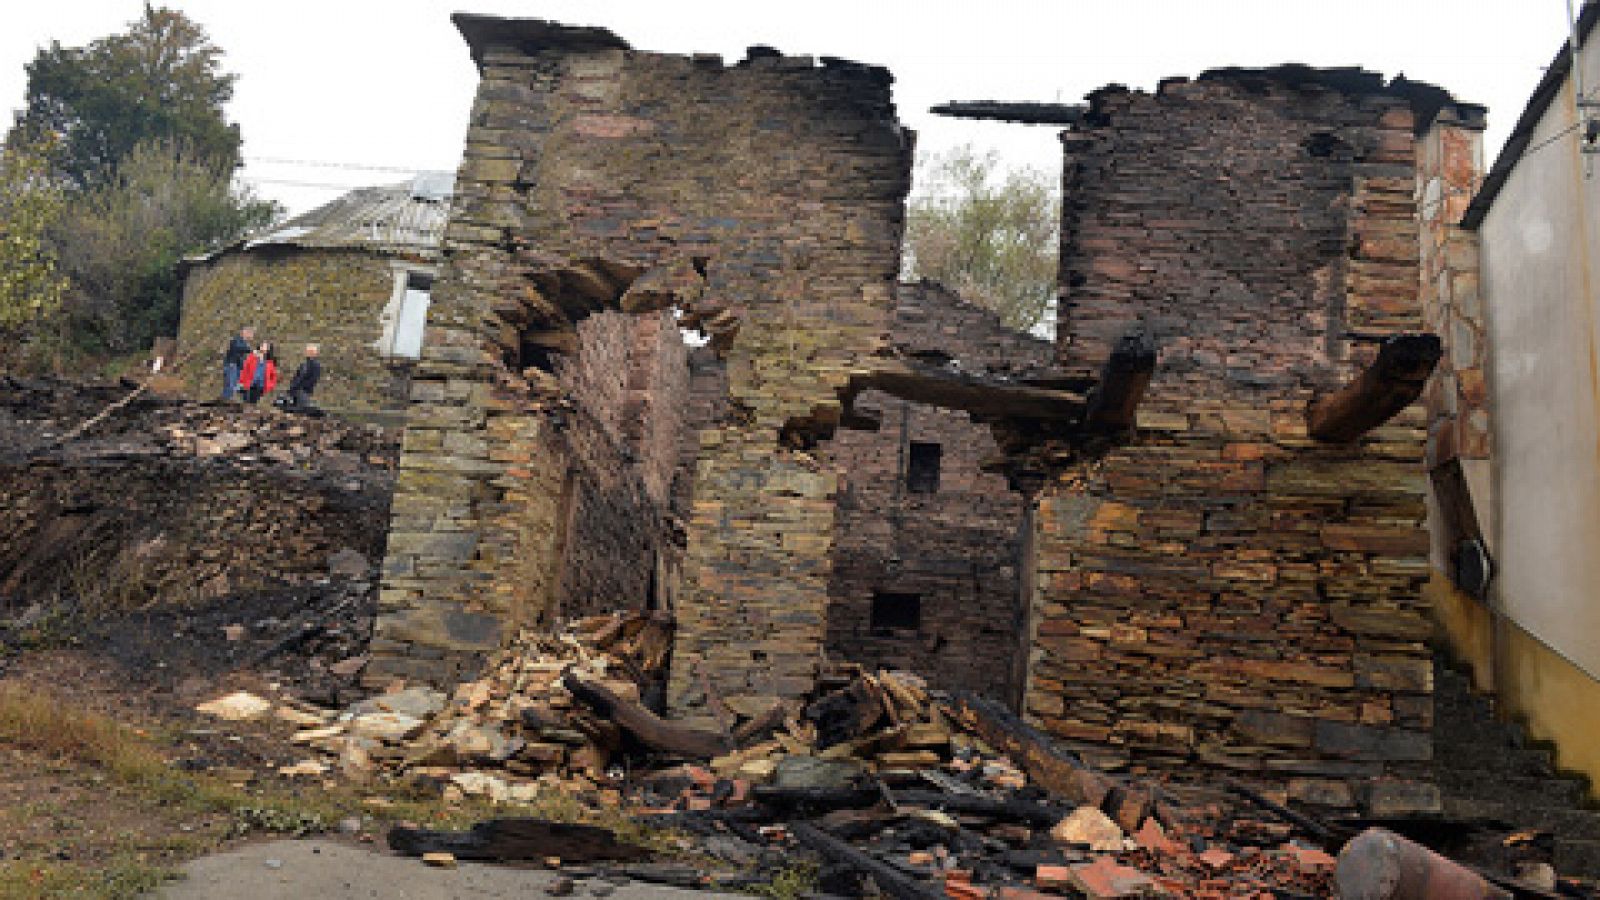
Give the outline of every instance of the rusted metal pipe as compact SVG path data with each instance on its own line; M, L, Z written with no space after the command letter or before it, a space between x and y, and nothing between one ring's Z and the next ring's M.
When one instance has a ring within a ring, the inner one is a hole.
M1395 833L1382 828L1369 828L1347 843L1338 855L1335 879L1340 900L1511 900L1512 894L1494 885L1473 871Z

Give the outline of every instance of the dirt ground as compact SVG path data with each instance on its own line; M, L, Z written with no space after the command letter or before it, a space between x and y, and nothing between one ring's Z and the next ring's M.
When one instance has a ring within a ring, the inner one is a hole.
M267 693L277 685L321 703L343 701L353 689L353 677L333 675L328 666L362 652L371 614L366 588L359 583L330 583L221 599L201 607L134 612L86 622L55 621L24 635L14 628L0 635L0 897L133 896L152 888L184 860L291 826L298 807L331 827L344 812L363 812L362 799L347 786L277 777L276 769L308 755L287 740L295 729L285 722L221 723L193 712L193 705L236 689ZM260 805L282 814L241 822L240 809ZM304 633L307 622L316 626L310 637L282 650L284 640ZM402 806L396 815L418 814Z
M166 900L348 900L376 898L399 900L450 900L454 898L502 898L540 896L562 875L552 871L462 862L457 869L432 869L413 859L401 858L364 846L334 839L261 842L192 861L182 867L183 879L165 886L158 895ZM616 900L662 900L743 896L695 891L620 879L572 878L575 900L606 897Z

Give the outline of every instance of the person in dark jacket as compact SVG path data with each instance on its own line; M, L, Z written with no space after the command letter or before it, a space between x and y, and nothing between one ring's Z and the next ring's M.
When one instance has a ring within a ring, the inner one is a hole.
M305 349L305 359L297 368L288 387L288 402L291 407L309 407L311 396L320 378L322 369L319 359L319 347L315 344L308 344Z
M221 399L225 401L233 400L239 384L242 367L246 359L253 351L252 343L254 335L253 328L243 327L230 341L225 351L223 359L223 377L224 381Z
M271 342L264 342L246 358L241 371L239 385L246 403L256 404L263 395L274 390L278 381L278 370L274 351Z

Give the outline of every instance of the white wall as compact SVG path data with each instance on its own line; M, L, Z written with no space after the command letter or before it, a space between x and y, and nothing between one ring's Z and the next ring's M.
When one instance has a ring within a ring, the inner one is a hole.
M1491 601L1514 621L1569 660L1600 678L1600 336L1595 277L1600 257L1600 157L1581 154L1579 133L1556 136L1575 122L1571 77L1561 95L1551 104L1525 152L1479 228L1483 284L1490 352L1489 378L1494 437L1495 506L1490 546L1499 566ZM1584 49L1580 63L1585 86L1600 86L1600 36L1598 32Z

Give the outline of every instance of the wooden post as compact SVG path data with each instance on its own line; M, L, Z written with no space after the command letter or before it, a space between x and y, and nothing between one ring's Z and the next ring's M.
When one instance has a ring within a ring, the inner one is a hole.
M1337 390L1314 398L1307 408L1306 417L1309 435L1315 439L1328 442L1351 442L1393 417L1418 397L1442 354L1442 345L1438 336L1431 334L1409 334L1390 337L1384 341L1374 362L1348 384Z

